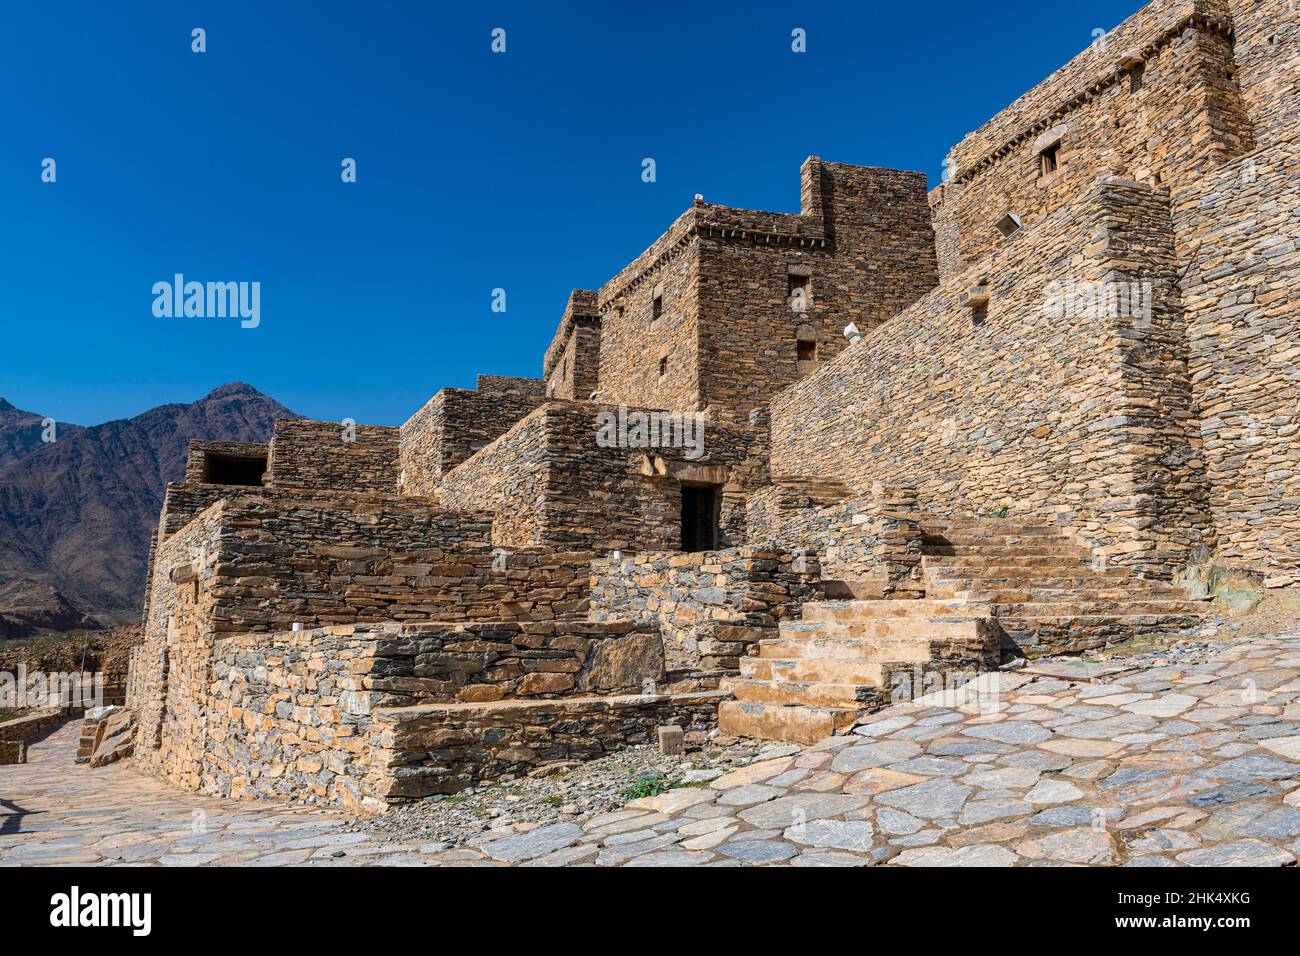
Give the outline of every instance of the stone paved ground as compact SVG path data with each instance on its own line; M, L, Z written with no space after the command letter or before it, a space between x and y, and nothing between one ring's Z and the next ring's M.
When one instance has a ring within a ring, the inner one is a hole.
M70 763L76 731L71 725L35 747L29 765L0 768L0 864L64 863L451 864L745 865L1028 865L1091 864L1142 866L1293 865L1300 854L1300 631L1236 642L1203 663L1182 663L1104 675L1081 664L1060 665L1067 676L1025 672L990 675L973 686L881 712L850 734L810 748L784 748L700 787L673 790L578 823L553 823L506 836L487 832L473 847L383 841L336 814L178 793L118 765L92 773Z

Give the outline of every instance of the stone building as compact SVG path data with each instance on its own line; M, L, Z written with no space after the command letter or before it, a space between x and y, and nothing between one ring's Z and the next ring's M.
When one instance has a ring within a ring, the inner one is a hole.
M1201 608L1173 583L1187 567L1225 564L1279 587L1300 581L1300 251L1300 24L1289 0L1155 0L955 146L946 182L927 193L922 174L807 160L800 174L801 213L777 215L695 202L659 239L598 290L571 293L537 379L480 376L476 390L443 389L399 429L282 420L269 446L195 443L185 481L169 487L151 558L144 643L133 655L129 704L138 714L137 762L186 787L237 795L298 798L368 810L562 759L584 759L652 738L661 724L809 742L844 729L862 712L943 680L960 680L1013 654L1080 651L1137 634L1186 628Z

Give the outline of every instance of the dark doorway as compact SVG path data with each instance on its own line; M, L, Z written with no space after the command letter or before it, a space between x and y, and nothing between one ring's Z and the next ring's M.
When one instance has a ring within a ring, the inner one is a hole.
M714 551L718 547L720 506L719 485L682 485L682 550L688 552Z
M224 485L261 486L268 461L265 457L253 458L208 453L205 457L205 465L203 479L205 483Z

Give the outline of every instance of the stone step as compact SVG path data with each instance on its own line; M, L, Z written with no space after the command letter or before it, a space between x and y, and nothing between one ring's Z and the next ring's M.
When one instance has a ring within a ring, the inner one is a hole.
M943 571L948 572L971 571L984 575L999 571L1053 570L1094 569L1093 557L1077 556L1025 556L1019 557L1000 554L992 557L922 556L922 568L928 571Z
M824 579L822 585L826 598L834 600L876 600L883 599L889 587L889 580L883 575L878 578L854 580L834 580Z
M938 615L829 621L783 621L778 624L778 637L792 639L814 636L839 637L863 640L893 640L914 641L941 638L958 638L973 633L975 624L988 621L993 614L993 604L968 604L965 615Z
M733 700L723 702L718 709L719 728L722 733L740 737L746 737L811 745L832 736L852 725L862 712L861 708L837 708L792 706Z
M1034 536L1060 537L1068 535L1060 527L1038 524L1018 522L1013 519L981 518L929 518L920 516L913 519L920 525L926 535L950 537L954 534Z
M810 635L805 637L762 641L759 645L759 658L773 660L790 660L794 659L850 661L894 661L910 663L927 662L932 659L930 640L922 638L900 639L877 639Z
M1049 645L1053 653L1072 653L1096 648L1142 635L1175 633L1186 629L1191 621L1200 622L1197 615L1106 614L1102 615L1066 615L1022 616L1010 615L998 618L998 623L1009 637L1021 646Z
M973 575L955 576L941 575L931 572L926 575L927 594L937 599L959 599L961 592L980 592L1003 589L1045 589L1103 587L1109 585L1126 587L1137 581L1126 570L1114 569L1109 571L1065 576L1053 574L1006 574L983 577Z
M1065 587L1043 587L982 589L960 592L959 596L974 601L982 601L998 606L1020 603L1039 602L1075 602L1112 601L1116 602L1162 600L1187 601L1186 594L1182 589L1167 586L1091 587L1077 585Z
M1091 550L1078 545L1061 543L1057 544L1033 546L1021 545L964 545L960 546L940 545L927 545L922 550L922 557L956 557L989 559L1037 557L1052 558L1093 558Z
M828 601L807 603L803 606L801 620L805 622L854 621L873 619L916 618L928 618L948 614L968 614L970 609L969 603L955 599L933 600L892 600Z
M1040 547L1064 546L1083 547L1081 542L1069 536L1060 534L1032 534L1022 535L1011 533L982 532L972 531L944 534L924 533L922 537L922 547L1017 546Z
M815 707L854 708L883 706L887 702L888 692L879 686L842 684L819 682L771 681L730 678L723 682L721 689L730 691L738 701Z
M1115 615L1133 616L1160 615L1187 617L1204 613L1203 603L1184 600L1154 600L1058 602L1034 602L998 604L994 612L1000 621L1006 617L1057 617L1073 615L1081 617Z
M803 682L807 681L880 687L884 686L886 679L886 668L879 662L850 659L813 659L801 658L789 659L754 657L741 658L739 668L741 677L755 680Z

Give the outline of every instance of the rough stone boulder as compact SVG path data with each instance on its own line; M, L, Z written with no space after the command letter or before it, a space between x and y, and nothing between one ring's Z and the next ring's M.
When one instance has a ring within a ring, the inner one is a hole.
M130 709L120 709L112 712L101 720L97 729L95 744L90 760L90 767L97 768L112 763L131 755L133 750L136 722L135 712Z

